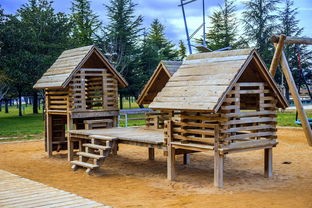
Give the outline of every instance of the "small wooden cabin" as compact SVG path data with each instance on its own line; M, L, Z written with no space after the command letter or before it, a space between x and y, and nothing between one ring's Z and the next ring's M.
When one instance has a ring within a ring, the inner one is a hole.
M178 69L181 65L183 61L166 61L162 60L154 71L152 75L148 81L145 85L139 96L136 102L140 105L146 104L150 104L158 93L159 93L166 84L170 78ZM146 113L146 125L148 128L152 128L159 129L164 127L164 120L167 118L166 113L152 112L148 113Z
M219 187L223 187L223 159L225 154L261 149L265 149L265 176L270 177L272 173L272 148L277 145L276 126L276 108L287 108L287 103L257 52L250 49L237 50L196 54L188 56L176 73L170 79L166 85L150 105L150 108L167 112L170 116L165 128L166 142L168 149L168 180L175 179L175 150L208 151L214 151L214 184Z
M177 70L181 65L183 61L166 61L162 60L154 71L152 75L148 81L145 85L139 96L137 100L138 105L149 104L151 103L157 94L157 93L161 91L162 89L166 84L170 78Z
M64 51L55 62L44 74L37 82L34 86L35 89L45 89L46 137L46 149L50 157L53 150L67 149L66 130L75 129L83 129L89 125L93 124L99 127L107 127L116 126L118 111L118 87L126 87L127 83L124 78L120 75L103 55L97 47L92 45Z

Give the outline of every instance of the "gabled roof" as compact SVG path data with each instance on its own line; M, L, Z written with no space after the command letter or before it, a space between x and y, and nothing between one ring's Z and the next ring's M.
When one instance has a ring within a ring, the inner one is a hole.
M120 87L125 87L128 85L126 81L117 70L113 67L96 46L92 45L68 50L67 50L62 53L54 63L43 75L37 82L33 87L38 89L43 88L64 88L67 86L75 72L81 68L85 62L89 59L91 55L95 54L98 58L107 68L115 77L118 81Z
M153 100L159 91L160 92L165 85L169 79L178 69L181 65L183 61L166 61L162 60L154 71L152 75L148 81L145 85L139 96L137 100L138 105L146 104L150 104Z
M257 72L262 80L267 82L276 95L277 99L277 106L283 108L287 107L287 101L281 93L272 77L268 71L265 65L256 51L252 49L243 49L237 50L195 54L188 56L176 73L172 76L166 85L162 90L155 98L149 107L155 109L182 110L191 110L217 112L221 106L227 94L232 88L236 82L240 79L245 71L249 73L248 76L244 76L244 82L254 82L256 78L253 77L255 72Z

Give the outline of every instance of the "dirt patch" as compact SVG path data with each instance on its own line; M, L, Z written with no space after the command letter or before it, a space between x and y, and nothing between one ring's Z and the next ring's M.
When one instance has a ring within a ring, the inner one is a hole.
M97 175L89 176L82 169L74 172L70 169L70 165L67 161L65 153L60 153L49 159L44 152L43 141L37 141L21 143L12 143L0 144L0 168L21 176L101 202L114 207L218 207L226 208L231 207L299 207L312 207L312 148L308 146L302 130L298 129L282 129L278 130L279 145L273 150L273 165L274 175L272 179L263 178L263 151L257 151L228 155L225 160L224 189L220 190L213 187L213 153L199 153L192 155L190 165L182 165L182 158L178 156L177 172L178 176L175 182L166 181L166 160L161 150L156 150L156 161L147 161L148 154L146 148L124 145L120 145L118 156L108 158Z

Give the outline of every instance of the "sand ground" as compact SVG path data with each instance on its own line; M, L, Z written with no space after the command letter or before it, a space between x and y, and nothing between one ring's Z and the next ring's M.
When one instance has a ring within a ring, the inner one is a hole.
M0 169L67 191L71 192L114 207L208 207L221 208L236 207L242 208L259 207L294 207L298 208L305 207L312 207L312 148L307 145L302 129L278 129L279 145L273 150L273 177L269 179L263 177L263 151L255 151L228 155L225 160L224 189L220 190L213 187L213 153L198 153L192 155L190 165L182 165L182 157L178 157L177 172L177 181L171 182L166 180L166 160L161 150L156 150L156 161L147 161L147 148L125 145L120 145L118 156L108 158L97 175L89 176L82 170L72 171L64 153L55 154L52 158L47 158L43 148L43 141L0 143Z

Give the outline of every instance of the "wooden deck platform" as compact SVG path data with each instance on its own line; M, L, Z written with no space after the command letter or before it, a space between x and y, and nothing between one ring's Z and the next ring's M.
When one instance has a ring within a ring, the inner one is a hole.
M70 133L71 137L76 137L78 136L82 138L90 138L93 136L104 136L113 137L117 138L119 144L120 143L131 144L141 146L151 146L151 145L156 147L161 148L164 142L163 130L151 129L147 129L144 127L117 127L115 128L96 129L90 130L71 130Z
M74 151L73 150L73 142L75 141L90 140L94 138L99 139L102 137L109 138L114 138L114 142L118 145L119 144L127 144L139 146L148 147L149 149L149 159L154 161L154 148L164 149L164 134L162 129L148 129L145 127L116 127L114 128L95 129L89 130L71 130L68 142L68 160L71 161L73 160ZM81 150L81 142L79 142L80 148Z
M50 187L46 185L12 174L6 171L0 170L0 207L21 207L25 208L30 207L50 207L48 208L57 207L68 207L100 208L108 208L111 206L106 206L100 203L78 196L74 194Z

